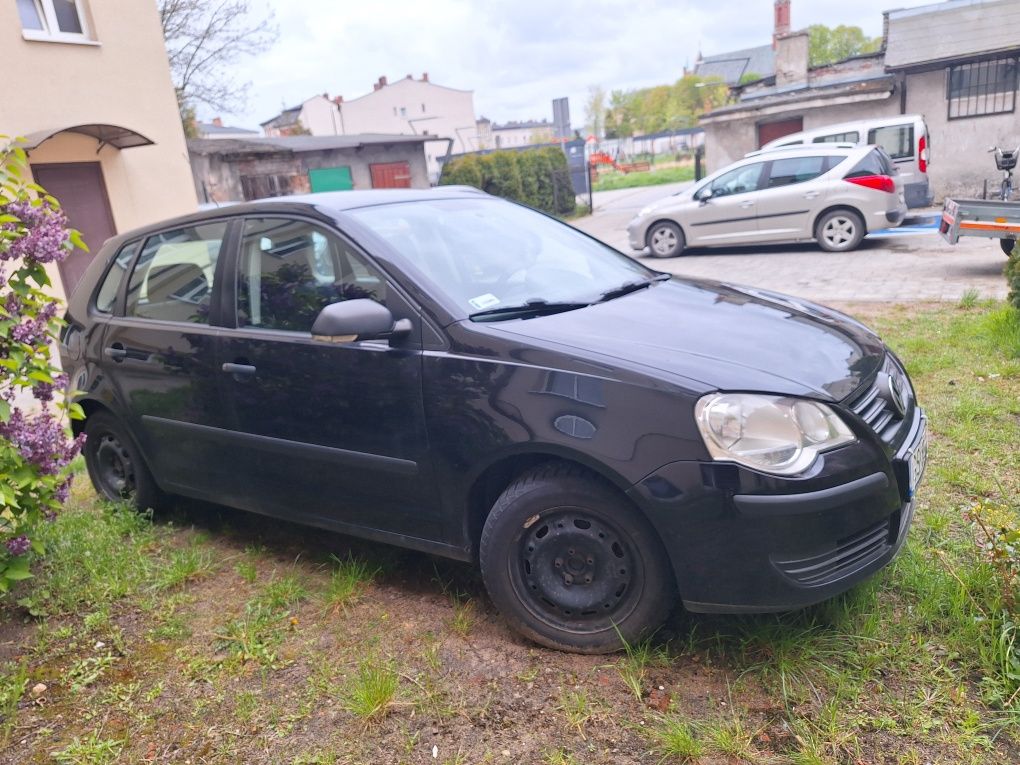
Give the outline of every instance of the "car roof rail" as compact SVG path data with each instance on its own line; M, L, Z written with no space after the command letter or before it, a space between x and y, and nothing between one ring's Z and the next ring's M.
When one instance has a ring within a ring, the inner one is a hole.
M747 158L782 151L795 150L809 150L816 151L828 149L852 149L859 148L860 144L845 142L818 142L820 143L796 144L781 146L767 147L746 153L743 157Z

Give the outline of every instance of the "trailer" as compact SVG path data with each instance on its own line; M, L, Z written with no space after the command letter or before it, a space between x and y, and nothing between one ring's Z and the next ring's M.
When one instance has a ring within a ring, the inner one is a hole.
M960 199L947 198L944 203L939 229L941 236L948 242L955 245L961 236L975 236L998 239L1001 249L1008 256L1012 253L1017 240L1020 236L1020 202L1011 202L994 200Z

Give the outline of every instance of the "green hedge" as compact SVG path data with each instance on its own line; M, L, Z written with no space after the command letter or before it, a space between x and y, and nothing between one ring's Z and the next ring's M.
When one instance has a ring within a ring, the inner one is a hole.
M1006 278L1010 288L1009 297L1009 301L1018 309L1020 309L1020 248L1015 246L1013 252L1009 257L1005 271Z
M519 151L499 151L482 155L476 154L459 157L445 164L439 185L469 185L499 197L522 203L552 214L572 214L575 209L575 196L565 155L558 147L544 147Z

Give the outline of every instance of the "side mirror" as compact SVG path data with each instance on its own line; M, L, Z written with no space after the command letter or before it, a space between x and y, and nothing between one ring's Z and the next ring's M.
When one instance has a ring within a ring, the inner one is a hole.
M412 329L412 325L409 319L394 320L391 312L384 306L370 299L353 299L329 304L321 310L312 326L311 333L315 339L336 343L350 342L358 340L386 339L392 341L409 335Z
M713 189L709 186L707 186L697 193L697 198L702 205L707 204L711 199L714 195Z

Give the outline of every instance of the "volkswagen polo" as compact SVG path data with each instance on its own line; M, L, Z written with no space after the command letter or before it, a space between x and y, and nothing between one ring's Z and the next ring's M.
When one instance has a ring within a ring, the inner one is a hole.
M62 362L86 417L72 426L86 435L85 460L93 483L102 496L154 508L176 494L478 564L491 598L513 628L544 646L584 652L611 651L656 629L679 600L692 612L753 612L795 609L834 596L886 565L904 542L925 460L925 420L900 361L873 332L842 314L804 301L728 283L679 279L661 274L552 218L472 190L330 192L255 202L194 214L116 236L103 247L72 296L61 340Z

